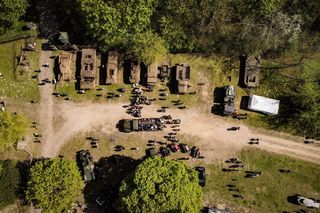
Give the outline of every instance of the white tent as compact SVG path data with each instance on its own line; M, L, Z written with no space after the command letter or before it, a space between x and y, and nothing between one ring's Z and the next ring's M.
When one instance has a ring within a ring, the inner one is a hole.
M248 105L248 109L255 111L261 112L272 115L276 115L278 114L280 101L278 100L273 99L256 95L250 95L249 98Z

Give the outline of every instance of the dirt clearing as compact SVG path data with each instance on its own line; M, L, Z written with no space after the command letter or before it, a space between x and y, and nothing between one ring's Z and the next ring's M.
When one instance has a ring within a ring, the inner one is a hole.
M215 115L201 113L196 110L188 109L181 110L175 109L168 109L166 114L170 114L174 118L180 118L182 121L180 129L182 134L187 135L187 134L199 137L200 141L194 141L193 144L198 145L201 149L203 154L208 162L221 161L226 159L247 146L250 138L260 138L260 144L255 147L266 150L287 155L320 164L320 147L315 145L299 143L272 135L261 133L237 122L229 122ZM126 113L122 103L104 104L89 103L77 104L65 101L56 103L54 109L54 114L62 118L62 122L57 128L51 138L43 138L48 140L43 145L42 155L46 157L52 157L56 156L63 145L74 136L81 132L86 132L100 127L103 133L111 133L118 132L116 125L119 120L125 118L132 118ZM142 113L142 117L158 117L164 114L156 112L159 107L153 106L144 106ZM240 126L240 131L227 131L228 128L234 126ZM153 133L145 133L150 135L150 139L159 134L166 134L162 132L155 132Z

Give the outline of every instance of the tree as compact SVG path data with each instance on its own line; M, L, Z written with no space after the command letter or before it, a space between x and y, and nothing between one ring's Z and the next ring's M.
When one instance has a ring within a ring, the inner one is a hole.
M18 142L24 135L26 131L28 124L27 118L21 115L12 114L8 112L0 112L0 151L2 151L9 147L9 146Z
M152 6L153 0L125 0L119 1L113 0L109 1L97 0L77 0L77 4L79 8L79 11L82 15L88 34L94 38L99 44L103 45L103 49L107 49L117 47L122 47L129 43L130 43L131 37L148 29L150 24L150 18L152 14L153 8Z
M42 161L39 161L32 166L30 170L30 180L28 181L26 193L26 200L33 203L36 208L42 208L44 212L66 212L71 209L72 205L76 200L77 196L79 196L81 192L82 185L81 178L79 171L75 162L65 160L61 159L46 159Z
M153 27L156 32L167 42L171 51L180 51L182 50L191 52L194 48L194 40L192 37L192 26L194 22L194 15L196 11L197 5L195 0L176 0L172 1L160 0L155 9L155 13L153 19Z
M147 33L140 33L133 36L132 42L129 47L129 50L133 56L135 56L138 60L142 61L146 64L148 65L156 61L159 61L166 55L167 51L166 46L165 48L164 42L160 37L150 31L145 32Z
M26 11L27 5L27 0L0 0L0 34L2 34L13 26L19 21L20 17L24 15Z
M153 158L149 158L139 165L134 173L123 181L120 188L120 209L125 212L199 212L202 207L203 192L198 183L197 172L178 161L172 161L165 158L155 157Z
M20 181L20 177L19 172L16 166L15 162L8 160L4 161L0 161L0 210L7 206L14 203L16 199L16 191L18 187Z
M288 71L288 69L282 72L280 70L269 77L267 81L278 84L274 89L275 98L280 99L280 110L278 116L267 116L263 118L274 129L287 131L304 136L320 138L320 84L319 86L320 78L320 73L318 67L320 66L319 57L312 59L307 59L303 61L302 65L298 66L293 70ZM286 82L285 85L280 82ZM289 77L287 73L290 73Z

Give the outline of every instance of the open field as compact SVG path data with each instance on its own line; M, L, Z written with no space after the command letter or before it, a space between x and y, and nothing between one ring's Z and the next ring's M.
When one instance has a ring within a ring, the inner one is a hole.
M38 100L40 95L39 96L38 80L31 78L35 69L38 69L38 65L41 42L37 39L37 50L32 52L27 52L27 56L30 62L30 66L27 72L22 76L15 72L15 68L17 63L17 57L20 53L21 47L24 46L24 40L17 40L17 41L6 43L0 45L0 58L1 68L0 72L4 75L0 79L0 97L18 98L27 101L34 100L32 99Z
M320 181L319 183L320 170L320 166L311 163L264 151L250 148L242 150L238 156L245 166L240 172L223 172L221 168L227 168L228 164L224 163L217 165L205 165L207 169L207 185L205 189L205 202L211 206L222 205L232 206L235 212L282 212L286 211L291 212L301 209L307 212L320 212L319 210L313 210L292 204L287 201L287 197L291 195L298 194L307 197L320 198ZM232 192L228 191L227 184L234 184L240 192L233 193L244 195L244 200L238 199L232 197ZM262 175L252 179L244 178L245 174L247 170L252 171L261 171ZM292 171L286 174L279 172L279 169L289 169ZM231 179L237 179L234 181Z
M309 197L320 198L320 184L318 180L320 173L320 169L319 165L268 152L253 148L245 148L233 157L237 156L244 163L245 167L238 172L223 172L221 168L227 168L229 165L220 161L213 164L208 164L205 159L193 159L186 154L178 153L171 154L170 159L176 159L180 157L188 157L191 159L184 162L190 166L195 166L202 165L206 167L207 175L207 185L205 188L205 204L209 206L214 206L227 207L235 212L271 212L294 211L300 209L309 210L307 209L287 202L287 197L297 193ZM145 156L145 149L149 148L147 144L148 139L154 139L158 141L165 141L160 137L151 137L144 133L122 134L117 133L108 135L98 131L82 132L66 143L59 153L67 159L75 160L76 151L83 150L90 150L95 162L104 157L108 157L114 155L121 155L136 159L141 158ZM234 184L240 192L234 194L240 194L245 196L244 200L238 199L232 197L232 192L228 191L227 184ZM180 140L190 145L197 144L198 138L194 136L184 135L180 135ZM99 137L100 147L96 149L92 149L90 145L90 141L85 138L89 136ZM247 170L254 171L261 171L262 175L253 179L248 179L244 178L245 174ZM114 151L115 145L123 145L125 150L118 152ZM278 169L289 169L292 171L287 174L280 173ZM134 147L139 147L139 150L129 150ZM231 180L236 178L236 182ZM318 212L315 210L309 212Z

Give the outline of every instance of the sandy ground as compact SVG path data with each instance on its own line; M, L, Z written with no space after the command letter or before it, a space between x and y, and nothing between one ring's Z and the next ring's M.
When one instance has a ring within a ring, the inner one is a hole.
M180 118L182 121L180 129L182 134L187 134L197 136L202 140L193 142L199 145L207 161L215 161L224 160L243 148L247 146L250 138L260 138L261 142L256 147L266 150L287 155L320 164L320 147L315 145L299 143L279 136L261 133L244 125L234 122L235 123L228 122L218 116L202 113L189 109L184 110L170 109L165 113L170 115L175 118ZM43 143L42 155L46 157L53 157L57 155L61 147L70 139L81 131L89 131L102 126L110 132L118 131L116 125L119 120L125 118L130 118L131 116L125 113L125 110L120 103L114 104L99 104L93 103L77 104L70 102L58 102L54 108L55 112L62 116L64 121L57 131L53 132L53 128L48 128L44 129L45 135L51 137L43 137L47 140ZM145 106L142 112L142 117L160 117L162 114L155 111L159 108L155 106ZM226 131L230 126L240 126L240 131ZM150 137L153 134L164 134L162 133L150 133Z
M201 147L201 151L208 161L224 160L243 148L247 146L250 138L260 138L260 144L255 146L262 149L290 156L320 164L320 146L309 144L298 143L271 133L262 133L236 122L232 123L227 121L220 117L209 113L202 113L195 109L186 109L182 110L174 109L169 109L166 114L170 114L173 118L180 118L182 121L181 128L181 133L197 136L201 139L193 143ZM40 86L41 100L39 110L40 133L43 135L41 155L45 157L54 157L58 155L59 151L64 144L74 136L83 131L89 131L103 126L104 131L106 130L110 132L118 131L116 125L119 120L125 118L132 118L125 111L121 103L113 104L104 104L88 103L78 104L66 101L55 101L52 95L54 88L54 84L48 84ZM53 79L52 68L52 60L48 58L53 54L49 51L42 51L40 58L40 65L51 62L50 68L41 67L42 71L39 77L40 81L45 78ZM156 112L158 108L155 106L145 106L142 112L142 117L158 117L163 114ZM60 116L61 121L59 126L54 125L54 116ZM240 131L227 131L228 128L234 126L240 126ZM202 95L207 96L206 91L201 91ZM162 133L150 133L150 137L153 134L164 134Z

